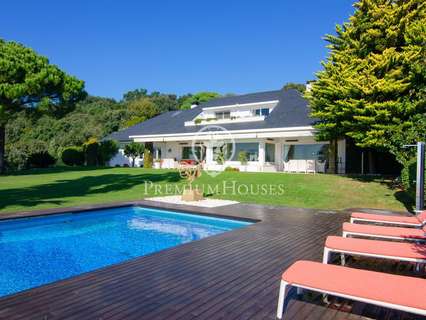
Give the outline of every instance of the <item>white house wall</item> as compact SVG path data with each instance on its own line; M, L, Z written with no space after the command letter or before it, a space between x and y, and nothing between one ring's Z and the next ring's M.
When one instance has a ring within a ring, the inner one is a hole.
M134 141L141 143L151 138L154 143L154 149L161 149L161 158L165 168L176 168L178 163L182 158L182 147L187 146L191 147L194 139L198 142L202 142L206 147L206 168L209 170L222 170L227 166L240 168L241 171L280 171L284 170L283 154L283 145L289 145L312 144L328 144L328 142L322 142L316 141L312 130L304 127L296 130L291 130L264 132L261 130L257 132L231 132L234 142L239 143L245 143L254 142L259 143L259 161L253 162L249 162L246 166L242 166L238 161L228 161L222 165L218 165L213 159L212 146L209 142L220 141L232 141L229 134L221 134L215 135L209 134L196 136L196 133L191 135L185 134L181 136L168 135L152 137L134 137ZM345 173L346 153L346 145L345 140L339 140L338 145L339 173ZM122 148L119 152L110 162L111 166L127 164L131 167L131 159L124 156ZM275 145L275 163L267 163L265 157L265 143L270 143ZM141 159L137 159L136 165L139 165Z

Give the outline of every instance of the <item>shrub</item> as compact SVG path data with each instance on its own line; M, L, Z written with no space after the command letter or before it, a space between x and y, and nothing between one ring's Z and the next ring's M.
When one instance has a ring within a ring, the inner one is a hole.
M30 167L29 158L32 154L35 154L43 152L47 152L48 146L45 142L32 139L31 140L19 141L15 143L6 145L6 160L8 164L8 168L11 170L20 170L25 169Z
M90 166L94 166L98 165L98 160L99 144L95 138L90 138L87 142L83 144L83 148L85 160L86 165Z
M74 147L68 147L63 150L61 155L61 159L63 163L69 166L80 166L84 164L85 160L85 155L81 147L77 147L73 146Z
M37 168L46 168L55 164L56 163L56 159L46 151L42 151L40 152L34 153L29 156L28 160L28 164L30 167Z
M216 160L216 161L219 165L223 165L225 162L225 154L224 147L219 147L218 151L217 151L215 156Z
M417 160L418 159L414 158L405 163L401 173L401 180L403 185L405 189L414 195L415 191L416 184L417 164ZM425 170L425 176L426 174L426 168Z
M416 165L417 163L416 158L414 158L406 162L401 172L401 181L405 189L408 190L415 185L416 175Z
M231 167L226 167L224 171L229 172L238 172L240 171L239 168Z
M240 151L238 155L238 159L243 165L247 164L248 160L248 153L245 151Z
M23 147L21 143L20 144L19 142L14 145L8 145L6 151L6 159L8 170L21 170L27 168L28 162L28 152L27 148Z
M152 154L150 150L146 148L144 151L144 168L152 168L153 164L153 158Z
M118 147L118 143L114 140L104 140L106 141L102 141L99 145L98 152L98 162L100 165L104 165L108 163L117 153L119 148Z

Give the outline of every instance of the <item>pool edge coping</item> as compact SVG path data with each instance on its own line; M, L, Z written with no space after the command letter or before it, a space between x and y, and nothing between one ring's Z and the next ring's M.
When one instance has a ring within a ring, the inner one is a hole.
M232 205L210 208L199 207L187 205L163 203L150 200L139 200L135 201L127 201L104 204L95 204L79 206L44 209L28 211L23 211L0 214L0 221L30 218L64 214L76 214L86 212L119 208L140 206L155 209L161 209L176 212L203 215L211 217L221 218L256 223L262 222L262 219L256 219L239 216L228 215L227 213L222 214L215 212L218 208L223 208L233 206Z

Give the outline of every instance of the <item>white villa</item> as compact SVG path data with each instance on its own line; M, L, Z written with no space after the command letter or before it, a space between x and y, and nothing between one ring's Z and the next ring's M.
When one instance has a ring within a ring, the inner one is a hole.
M110 166L128 165L132 162L123 155L123 146L131 141L143 143L152 142L154 147L155 168L176 168L181 161L194 161L201 162L205 170L223 170L227 167L237 168L241 171L266 172L326 172L328 167L328 156L329 142L319 142L315 140L313 124L316 120L309 117L308 103L297 90L279 90L218 98L186 110L167 112L124 130L113 133L107 138L118 140L120 144L120 151L110 162ZM345 173L346 144L344 139L337 142L337 173ZM142 165L143 159L137 159L137 166Z

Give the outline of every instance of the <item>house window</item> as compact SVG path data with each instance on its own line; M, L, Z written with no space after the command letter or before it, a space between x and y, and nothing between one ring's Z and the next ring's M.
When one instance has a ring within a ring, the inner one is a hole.
M232 161L238 161L238 156L240 152L246 152L247 154L247 160L250 161L258 161L259 151L259 143L236 143L235 146L235 152Z
M230 111L226 111L222 112L215 112L215 118L218 119L230 119Z
M259 151L259 143L236 143L235 146L234 153L231 159L231 154L233 150L232 144L227 142L222 148L216 147L213 148L213 160L216 162L220 154L226 161L239 161L239 152L246 152L247 156L247 161L258 161Z
M283 158L286 162L290 160L314 160L325 161L328 149L328 144L303 144L299 145L284 145L284 151Z
M220 158L223 158L226 162L230 158L232 150L232 144L228 143L227 143L220 147L213 147L213 160L215 161L219 161Z
M275 144L266 143L265 146L265 161L267 162L271 162L271 163L275 162Z
M193 153L193 148L190 146L184 146L186 147L182 147L182 159L185 160L196 160L200 161L204 160L204 157L205 153L203 148L199 146L195 146L194 148L194 152Z
M154 155L155 159L161 159L161 148L154 148Z
M270 112L270 109L268 108L259 108L261 109L256 109L255 111L255 115L258 116L268 116Z

